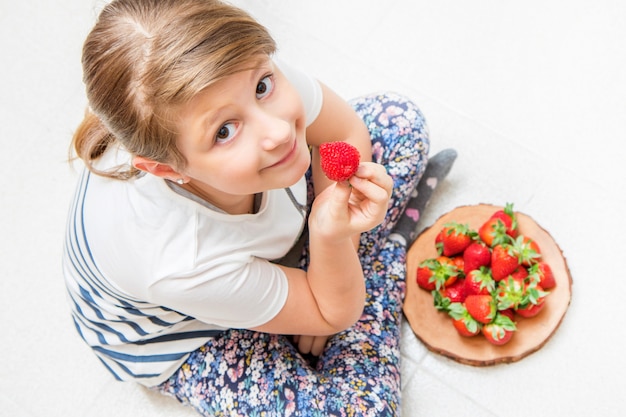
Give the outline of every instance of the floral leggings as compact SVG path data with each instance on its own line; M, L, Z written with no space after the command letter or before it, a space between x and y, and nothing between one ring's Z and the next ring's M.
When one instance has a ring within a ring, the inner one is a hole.
M400 414L400 327L405 286L405 245L401 241L388 238L426 166L429 144L428 132L423 115L411 101L394 94L381 94L354 99L351 104L369 128L373 146L373 160L385 166L394 180L394 189L386 219L380 226L362 235L359 253L366 281L367 297L361 318L354 326L330 338L322 355L314 362L302 356L287 336L232 329L211 340L192 354L179 370L156 389L190 405L205 416L394 416ZM302 258L302 267L306 268L306 253Z

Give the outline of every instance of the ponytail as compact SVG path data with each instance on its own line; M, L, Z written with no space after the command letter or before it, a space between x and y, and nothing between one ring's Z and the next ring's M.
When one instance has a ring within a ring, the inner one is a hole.
M99 175L117 179L129 179L138 173L138 170L131 166L119 166L106 171L99 170L94 167L94 163L99 157L103 155L110 145L116 142L115 136L107 129L101 121L94 113L87 109L83 120L78 127L73 136L72 141L73 152L83 161L89 170Z

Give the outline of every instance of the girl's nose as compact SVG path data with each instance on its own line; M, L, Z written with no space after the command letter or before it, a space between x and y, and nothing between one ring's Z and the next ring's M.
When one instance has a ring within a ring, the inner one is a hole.
M266 113L261 117L260 122L261 145L264 150L270 150L276 148L276 147L289 141L291 136L291 127L288 121L275 115L268 114Z

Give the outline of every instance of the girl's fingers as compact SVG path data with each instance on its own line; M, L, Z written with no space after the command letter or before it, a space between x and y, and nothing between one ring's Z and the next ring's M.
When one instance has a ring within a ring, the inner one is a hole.
M347 182L336 182L333 186L332 193L331 193L327 203L328 210L331 215L335 218L343 218L347 216L346 208L349 202L351 193L351 188Z
M381 165L380 169L369 166L362 169L360 167L356 174L349 180L350 184L366 198L376 203L387 202L391 196L393 181Z
M393 186L393 180L387 173L384 166L375 163L365 162L360 165L357 171L350 181L353 186L352 179L355 179L357 183L360 179L368 181L387 191L388 199L391 195Z

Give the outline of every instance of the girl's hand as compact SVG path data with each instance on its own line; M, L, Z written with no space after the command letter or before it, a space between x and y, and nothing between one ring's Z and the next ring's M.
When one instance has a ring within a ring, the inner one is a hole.
M315 356L320 356L322 353L330 336L314 336L300 335L296 335L292 337L295 344L296 344L299 352L303 354L311 354Z
M391 196L393 185L393 181L382 165L371 162L363 162L353 177L349 179L349 183L353 187L349 202L349 206L354 218L358 216L364 221L371 220L374 224L361 231L366 231L379 224L384 220L388 209L389 200Z
M362 162L355 175L346 182L336 183L329 187L317 196L311 213L310 222L311 228L322 235L331 238L344 238L369 230L381 223L385 217L393 184L391 177L387 174L383 166L375 163Z

